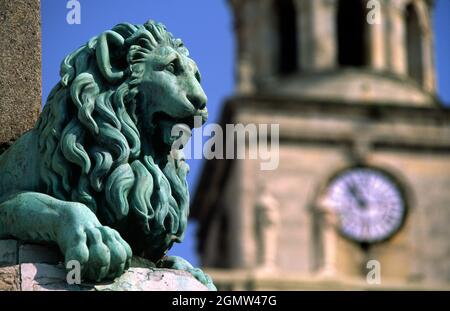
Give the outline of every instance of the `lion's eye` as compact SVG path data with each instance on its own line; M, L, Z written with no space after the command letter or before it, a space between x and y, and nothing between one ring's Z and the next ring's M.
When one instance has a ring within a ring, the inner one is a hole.
M174 74L175 72L175 64L172 62L168 64L165 69L170 72Z
M180 72L180 64L178 59L174 59L174 60L170 62L170 63L166 65L165 69L173 74L179 74Z

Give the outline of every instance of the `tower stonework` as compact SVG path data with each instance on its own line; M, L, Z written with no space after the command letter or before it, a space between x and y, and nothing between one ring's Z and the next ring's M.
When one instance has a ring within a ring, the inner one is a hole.
M405 289L450 288L450 122L450 111L437 99L433 43L432 18L433 0L229 0L234 19L237 46L236 93L225 104L220 124L280 124L279 165L275 170L261 171L259 160L212 160L206 161L192 207L193 217L199 221L199 250L202 263L221 289ZM371 282L368 276L374 262L380 266L380 282Z

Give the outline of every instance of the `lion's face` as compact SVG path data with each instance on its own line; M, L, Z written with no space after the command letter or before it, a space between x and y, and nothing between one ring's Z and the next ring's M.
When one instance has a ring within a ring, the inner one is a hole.
M140 116L144 134L154 132L154 126L159 127L159 134L162 134L162 142L168 145L172 144L175 138L171 136L171 130L175 124L185 124L185 130L190 132L194 125L194 117L198 116L202 118L202 123L206 122L207 114L206 106L207 98L200 84L200 74L196 64L193 60L168 46L162 46L154 50L151 54L147 56L145 61L140 64L140 70L144 70L142 81L139 87L139 99L142 111L142 115Z

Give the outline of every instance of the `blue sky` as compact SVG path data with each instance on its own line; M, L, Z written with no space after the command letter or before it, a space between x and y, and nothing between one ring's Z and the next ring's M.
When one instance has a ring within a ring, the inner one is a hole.
M43 103L51 89L59 80L59 66L64 57L94 36L123 21L140 24L150 19L164 23L176 37L182 38L202 72L202 84L208 96L209 122L217 121L224 98L232 94L234 85L234 39L232 33L232 21L226 0L198 0L194 1L176 0L81 0L81 24L70 25L65 21L68 12L66 0L41 0L42 23ZM436 58L438 73L438 93L445 103L450 103L450 0L437 0L435 14ZM185 242L174 247L170 254L181 255L197 266L198 260L195 254L195 226L193 222L188 228ZM189 160L191 171L188 178L192 194L199 176L202 160Z

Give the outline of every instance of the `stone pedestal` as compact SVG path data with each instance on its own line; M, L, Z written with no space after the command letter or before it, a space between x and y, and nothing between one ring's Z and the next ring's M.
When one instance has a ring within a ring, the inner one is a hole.
M206 287L198 281L188 272L169 269L153 268L149 263L142 259L133 258L131 266L122 276L112 281L98 284L84 283L77 285L69 285L66 280L67 275L62 262L63 258L56 247L45 246L30 244L21 244L14 240L0 240L0 291L208 291Z

